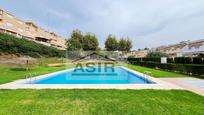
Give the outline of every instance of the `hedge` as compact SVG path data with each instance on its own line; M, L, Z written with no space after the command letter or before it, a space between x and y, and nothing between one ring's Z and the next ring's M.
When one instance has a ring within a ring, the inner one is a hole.
M204 59L200 57L194 57L193 60L193 64L204 64Z
M175 64L169 63L165 64L154 62L143 62L131 61L130 63L135 65L146 66L144 67L154 68L158 68L164 70L172 71L181 73L186 74L191 74L201 76L204 78L203 76L204 74L204 65L187 64Z
M138 61L151 62L161 62L161 58L128 58L128 61Z
M175 58L174 59L174 63L188 64L192 64L192 58L190 57L177 57Z
M174 63L174 59L172 58L167 58L167 63Z
M175 58L167 58L167 63L171 63L184 64L204 64L204 58L198 57L192 57L194 58L188 57L177 57ZM161 62L161 58L128 58L128 61L132 61L145 62Z
M161 58L142 58L142 61L146 61L157 62L161 62Z
M65 55L65 51L59 50L55 48L47 46L37 43L33 41L30 41L26 39L18 38L14 36L2 33L0 33L0 52L3 53L23 55L27 55L33 57L47 56L48 57L64 57Z

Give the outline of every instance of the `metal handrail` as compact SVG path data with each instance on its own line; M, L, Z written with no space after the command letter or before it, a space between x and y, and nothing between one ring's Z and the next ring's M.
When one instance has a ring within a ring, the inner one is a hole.
M36 78L37 77L33 77L38 74L36 73L32 73L34 74L30 73L26 76L26 80L27 78L31 84L32 82L32 78L35 78L34 81L36 81Z
M147 83L149 79L150 80L151 79L147 76L152 76L152 73L148 71L145 71L144 74L144 78Z

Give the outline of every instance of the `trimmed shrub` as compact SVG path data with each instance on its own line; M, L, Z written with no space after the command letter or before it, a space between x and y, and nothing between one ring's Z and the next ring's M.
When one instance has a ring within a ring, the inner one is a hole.
M167 58L167 63L174 63L174 59L172 58Z
M185 64L191 64L192 62L192 58L190 57L177 57L175 58L174 59L175 64L176 63Z
M194 57L193 60L193 64L204 64L203 61L204 60L200 57Z
M145 58L141 59L144 61L155 62L161 62L161 58L159 57L157 58Z
M65 51L59 50L55 48L47 46L37 43L33 41L28 41L30 40L18 38L14 36L2 33L0 33L0 52L4 53L13 54L27 55L33 57L47 56L48 57L65 57Z
M168 57L170 56L164 53L158 52L150 52L145 56L148 58L159 58L164 57Z
M202 64L204 64L204 58L202 58Z
M172 59L174 58L167 58L167 63L171 63L184 64L204 64L204 58L200 57L193 57L195 58L187 57L175 57L177 58ZM160 63L161 62L161 58L128 58L128 61L132 61L145 62L159 62Z
M142 58L128 58L128 61L142 61Z
M128 58L128 61L138 61L141 62L139 61L150 62L161 62L161 58Z
M151 68L158 68L164 70L172 71L181 73L186 74L190 74L202 76L204 75L204 65L187 64L175 64L169 63L165 64L154 62L140 62L132 61L129 63L136 65L143 66Z

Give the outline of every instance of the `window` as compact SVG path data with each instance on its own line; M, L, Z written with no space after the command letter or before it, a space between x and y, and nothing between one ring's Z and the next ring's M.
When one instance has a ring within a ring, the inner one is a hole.
M23 24L23 22L19 21L18 22L19 24Z
M4 11L0 10L0 21L2 21L2 18L3 12Z
M3 15L3 11L1 9L0 11L0 15Z
M7 22L6 25L6 26L11 27L13 27L13 24Z
M31 28L28 26L26 26L26 30L29 30Z
M18 29L19 32L23 32L23 30L19 28Z
M14 17L9 14L6 15L10 18L12 18Z

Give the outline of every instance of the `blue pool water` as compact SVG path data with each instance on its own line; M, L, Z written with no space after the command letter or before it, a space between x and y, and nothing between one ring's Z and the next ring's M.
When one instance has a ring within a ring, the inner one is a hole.
M89 70L90 71L76 70L72 70L67 72L63 72L55 75L50 76L46 78L33 82L33 84L150 84L154 82L147 80L135 74L120 67L115 67L111 69L109 68L105 70L104 68L94 68L97 70L93 71Z

